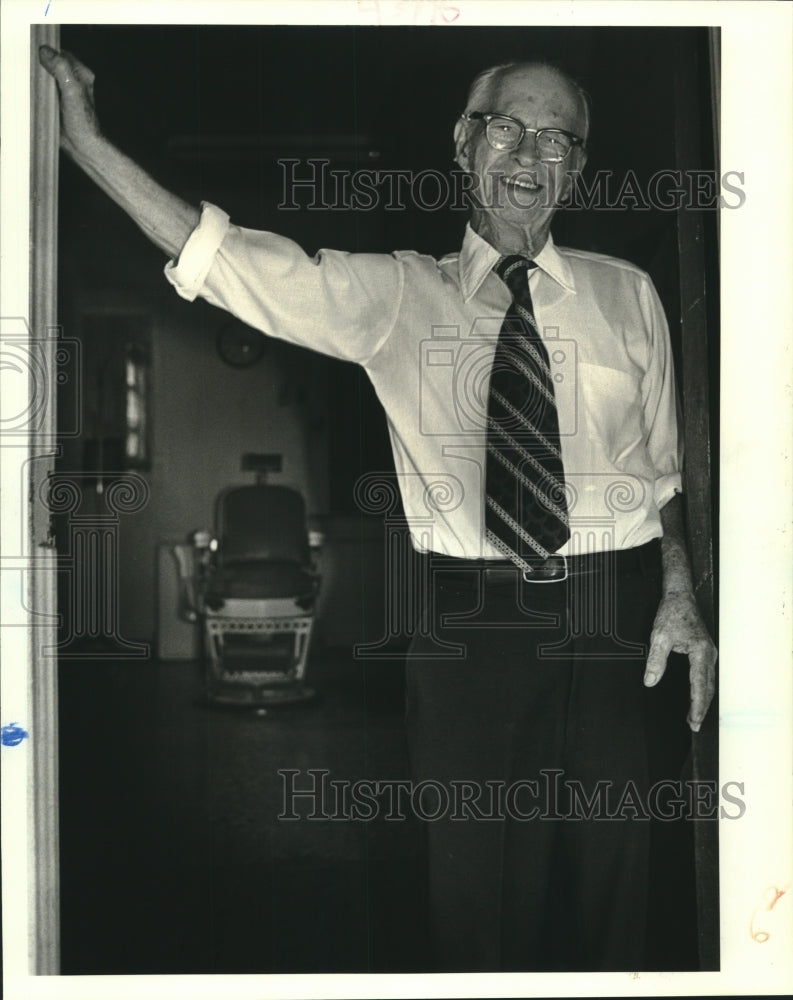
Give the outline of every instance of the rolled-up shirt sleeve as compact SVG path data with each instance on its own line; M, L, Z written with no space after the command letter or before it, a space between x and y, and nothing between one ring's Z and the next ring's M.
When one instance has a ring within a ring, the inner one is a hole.
M642 287L642 305L649 335L647 368L642 385L642 394L647 450L655 471L654 494L656 506L660 509L677 493L682 492L683 442L679 419L679 410L669 332L663 308L651 281L647 277Z
M347 361L365 362L379 350L394 326L403 290L403 269L398 259L391 255L322 250L312 259L292 240L270 233L241 228L231 224L228 215L218 208L204 202L200 221L182 250L178 262L168 262L164 273L179 295L191 301L199 296L262 332Z

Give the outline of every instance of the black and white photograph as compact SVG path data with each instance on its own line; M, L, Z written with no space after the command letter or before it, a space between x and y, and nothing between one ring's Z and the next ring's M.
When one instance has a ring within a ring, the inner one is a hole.
M10 2L3 27L2 345L3 403L3 915L7 996L419 996L785 993L791 982L790 651L790 370L789 211L790 62L778 43L791 24L791 5L697 3L638 17L631 6L366 0L351 4L123 4L114 18L98 4ZM767 48L769 73L745 55L753 33Z

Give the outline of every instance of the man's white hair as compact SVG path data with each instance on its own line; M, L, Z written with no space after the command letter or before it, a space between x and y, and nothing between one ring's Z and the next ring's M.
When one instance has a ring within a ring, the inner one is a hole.
M515 61L490 67L479 73L474 79L470 88L466 105L466 113L477 110L481 111L490 110L487 106L496 85L506 74L514 70L535 67L541 67L551 70L567 83L578 95L584 113L585 131L583 138L587 138L589 133L591 110L591 98L584 88L567 72L550 61L542 59L531 59L524 61Z

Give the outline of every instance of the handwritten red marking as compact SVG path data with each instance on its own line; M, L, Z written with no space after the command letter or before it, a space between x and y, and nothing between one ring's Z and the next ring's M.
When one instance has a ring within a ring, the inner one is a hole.
M433 25L441 23L452 24L460 17L461 9L442 0L392 0L391 4L385 4L379 0L358 0L358 9L362 16L373 15L375 22L379 25L396 22L410 22L415 25L425 22Z
M766 943L770 938L770 932L766 930L754 930L755 919L759 910L770 912L776 905L780 898L788 892L788 888L779 889L775 886L769 886L762 894L765 904L757 907L753 910L750 920L749 930L751 938L757 943Z
M775 906L779 899L785 894L787 890L780 890L775 887L770 887L768 891L774 892L774 898L769 904L767 908L769 911Z
M358 10L364 15L374 13L375 18L377 25L382 25L382 18L379 0L358 0Z

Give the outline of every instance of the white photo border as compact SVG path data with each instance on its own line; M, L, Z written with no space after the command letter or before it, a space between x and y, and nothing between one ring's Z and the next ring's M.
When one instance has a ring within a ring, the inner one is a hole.
M555 26L704 25L721 27L722 79L721 168L742 172L746 202L738 211L721 211L721 319L720 780L744 782L746 811L739 821L720 821L721 971L702 973L339 976L37 977L27 976L27 945L17 917L26 893L27 827L18 817L25 814L25 791L12 749L4 747L3 870L5 989L8 998L204 998L431 996L775 995L788 993L793 979L793 960L784 942L793 939L793 847L791 799L791 564L791 374L793 163L793 89L790 48L793 7L788 3L758 2L532 3L456 0L296 0L286 3L251 0L101 3L96 0L5 0L2 9L2 275L0 316L27 316L27 219L29 180L29 27L33 23L258 24L403 24L407 8L418 23L452 31L458 25L526 24ZM764 905L771 887L783 894L766 914L770 938L760 943L749 933L753 911ZM16 629L1 630L4 664L27 653ZM746 144L749 122L775 136L772 156ZM2 514L18 532L26 514L6 498Z

